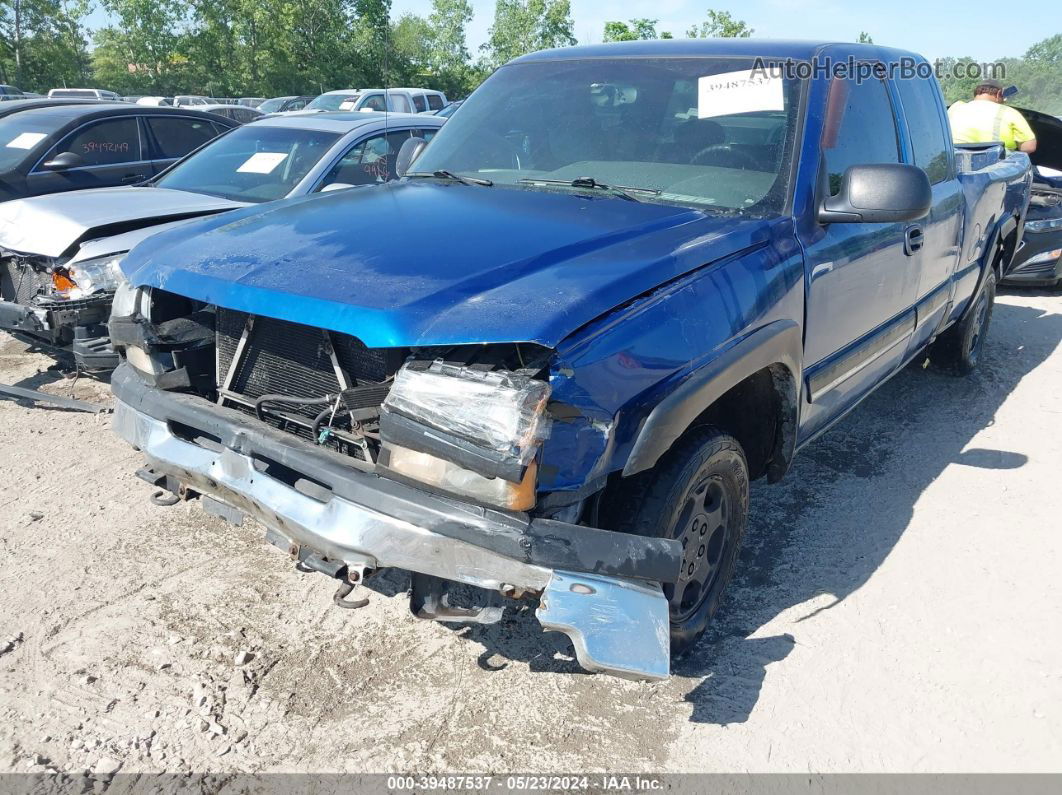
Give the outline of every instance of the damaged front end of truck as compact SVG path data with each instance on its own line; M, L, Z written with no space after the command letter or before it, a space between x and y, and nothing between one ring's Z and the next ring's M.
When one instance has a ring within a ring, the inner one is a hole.
M571 423L575 408L558 401L550 380L563 379L554 350L535 343L370 348L351 335L199 302L162 290L125 287L117 294L109 333L125 359L111 380L117 401L114 429L147 457L147 467L138 474L176 498L200 496L207 511L239 523L245 515L265 525L267 540L288 554L301 570L315 570L337 579L336 605L358 607L350 592L382 570L394 567L411 572L410 608L414 616L445 621L490 623L500 620L505 600L532 600L543 628L568 634L583 668L629 677L663 678L669 675L668 605L660 585L676 580L682 551L678 541L621 534L587 525L594 504L577 491L550 495L540 492L543 445L559 420L565 427L559 436L592 430L592 422Z

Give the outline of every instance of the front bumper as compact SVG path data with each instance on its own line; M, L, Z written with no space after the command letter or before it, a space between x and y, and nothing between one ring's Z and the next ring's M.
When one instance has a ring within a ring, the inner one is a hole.
M7 301L0 299L0 328L15 331L20 331L40 336L51 337L48 321L47 312L28 306Z
M39 305L28 305L0 299L0 329L26 333L43 340L52 345L71 345L74 358L83 369L92 370L114 369L120 360L111 346L105 325L111 304L111 296L107 295L63 303L50 303Z
M247 416L193 396L168 392L147 384L128 364L122 364L111 379L116 402L114 426L118 435L144 452L151 468L252 517L294 546L305 546L330 559L368 568L395 567L492 590L511 589L542 594L537 615L544 628L568 634L583 668L627 677L659 679L669 676L669 617L660 582L675 580L682 550L677 541L641 537L496 511L429 493L357 468L351 460L268 427Z

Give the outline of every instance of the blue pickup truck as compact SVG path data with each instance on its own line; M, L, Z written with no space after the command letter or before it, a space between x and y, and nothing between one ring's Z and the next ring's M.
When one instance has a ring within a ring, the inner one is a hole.
M632 677L666 678L671 655L689 649L717 611L746 527L750 480L783 478L795 454L916 356L961 374L975 368L983 350L997 284L1020 241L1031 181L1029 158L990 146L958 153L953 149L941 94L922 57L873 45L726 40L617 43L535 53L502 67L474 93L426 148L408 142L398 158L406 177L394 183L239 210L158 234L131 251L123 265L130 281L116 296L109 330L125 360L113 376L116 432L147 457L140 476L180 497L200 496L207 511L234 521L252 517L301 569L335 577L337 605L358 607L350 592L384 568L411 572L410 607L416 616L454 622L493 622L513 600L533 600L542 627L567 633L584 668Z

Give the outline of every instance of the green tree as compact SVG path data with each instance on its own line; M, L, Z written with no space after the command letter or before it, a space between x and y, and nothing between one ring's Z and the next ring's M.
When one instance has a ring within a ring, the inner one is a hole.
M466 30L474 15L469 0L433 0L433 10L428 20L431 31L429 63L432 83L450 96L465 96L484 78L472 67L467 47Z
M621 21L609 21L605 23L603 41L608 42L660 39L672 39L672 34L668 32L657 33L656 26L658 20L642 18L630 19L628 24Z
M1024 59L1040 64L1062 67L1062 34L1056 34L1031 46L1025 54Z
M572 45L576 43L569 0L497 0L493 25L490 29L487 43L483 45L484 61L488 67L497 67L518 56L538 50Z
M88 66L87 45L83 21L89 10L88 4L83 0L0 0L0 82L14 84L25 90L44 90L70 83L78 83L87 79Z
M857 41L859 43L872 44L874 43L871 35L864 31L860 31Z
M707 19L699 25L695 25L688 29L687 38L708 38L712 37L735 38L748 38L755 32L744 21L735 19L730 12L710 9L706 13Z
M390 39L390 0L353 0L354 23L353 50L350 54L348 68L351 73L362 76L349 86L382 87L390 83L392 45ZM343 31L336 31L337 42L347 38Z
M466 27L473 17L473 11L468 0L433 0L433 8L428 20L431 32L430 53L431 66L437 74L464 67L469 60L466 39Z
M945 99L945 103L949 106L958 100L968 100L972 98L973 91L980 79L977 75L979 64L972 58L965 56L961 57L946 57L938 60L937 65L940 86Z
M188 57L182 52L181 28L188 22L187 6L178 0L103 0L104 8L110 13L116 24L97 33L93 57L94 71L110 89L132 94L138 87L154 95L180 92Z
M412 13L405 13L392 24L391 37L393 59L392 74L397 82L404 84L411 84L428 77L431 73L432 43L432 30L427 19Z

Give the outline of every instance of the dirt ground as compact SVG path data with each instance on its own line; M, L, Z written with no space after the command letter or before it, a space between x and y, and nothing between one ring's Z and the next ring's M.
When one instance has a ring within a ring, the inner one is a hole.
M580 673L564 636L544 633L528 613L512 614L496 627L454 627L411 618L400 576L383 581L366 609L346 612L331 606L332 580L297 573L255 526L234 527L206 516L197 503L162 508L149 502L150 487L134 477L139 456L111 434L108 418L0 401L0 770L7 771L437 771L1062 771L1062 295L1026 292L1000 296L981 371L960 380L910 366L802 455L785 483L754 486L753 517L730 598L714 628L666 683L638 683ZM108 401L107 385L85 378L72 383L47 370L51 358L6 335L0 339L0 381Z

